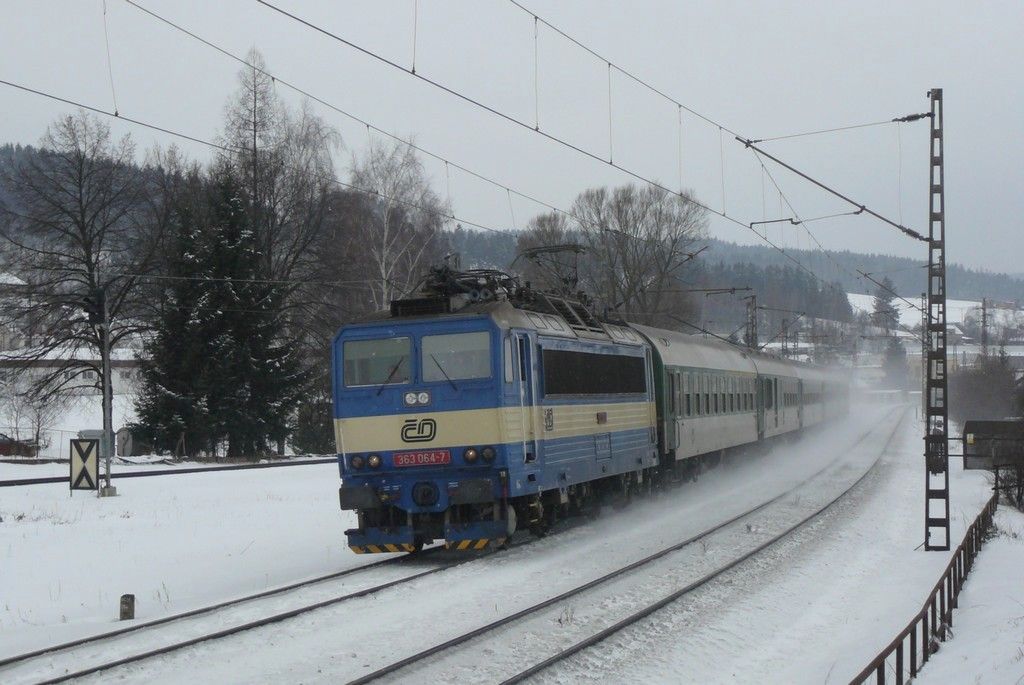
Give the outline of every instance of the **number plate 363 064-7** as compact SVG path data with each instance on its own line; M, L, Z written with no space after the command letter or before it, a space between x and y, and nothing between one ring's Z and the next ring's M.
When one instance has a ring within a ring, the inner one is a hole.
M395 467L404 467L427 466L451 464L451 455L449 450L424 450L420 451L401 452L393 454L392 460Z

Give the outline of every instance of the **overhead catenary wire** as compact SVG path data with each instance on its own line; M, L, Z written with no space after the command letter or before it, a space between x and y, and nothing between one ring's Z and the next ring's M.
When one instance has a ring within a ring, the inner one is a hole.
M451 213L451 187L450 168L454 168L501 190L534 203L571 220L581 227L589 224L576 214L521 190L516 189L421 146L409 140L374 125L368 121L328 101L266 69L258 66L215 43L143 6L134 0L123 0L129 5L172 28L224 55L244 66L270 78L276 84L281 85L365 127L369 146L373 145L372 133L383 136L444 164L445 168L449 207L449 218L480 228L479 224L459 219ZM641 237L624 234L637 240L646 240Z
M110 47L107 12L107 5L106 0L102 0L102 13L105 45L106 51L106 61L115 117L119 110L117 101L117 97L112 69L112 63Z
M418 0L413 0L413 21L412 44L412 55L411 68L412 74L416 72L417 39L418 29Z
M784 135L754 139L750 142L757 143L770 142L795 138L818 135L837 132L842 132L850 130L887 125L895 123L898 125L898 121L888 120L823 129Z
M614 64L611 60L541 17L540 21L564 38L652 92L686 110L704 121L727 131L748 147L755 143L770 140L766 139L751 140L744 137L721 123L686 106L660 89L629 71ZM918 113L883 121L837 127L775 137L773 140L841 131L893 123L916 121L931 116L931 113ZM899 222L895 222L872 210L867 210L868 214L895 227L906 235L921 240L927 240L918 232L903 225L902 216ZM771 155L766 155L774 162L786 167L827 191L861 207L841 194L797 170ZM532 16L538 16L516 0L509 0L515 7ZM725 216L724 203L721 215ZM264 0L258 0L264 4L269 4Z
M574 214L537 197L507 185L419 145L412 141L385 130L354 114L328 101L266 69L262 68L168 19L132 0L123 0L129 5L220 53L246 67L253 69L273 80L275 84L283 86L365 127L369 142L372 146L372 134L377 134L402 144L419 153L445 164L450 200L450 173L449 166L504 191L509 192L567 217L582 225L582 220Z
M762 237L744 222L695 199L680 191L674 191L634 170L615 163L613 159L604 159L601 155L545 131L536 129L527 122L515 116L502 111L454 88L420 74L414 74L408 69L390 59L282 8L267 0L255 0L260 4L308 28L355 50L392 68L401 71L450 95L479 108L501 119L530 131L592 160L603 163L633 178L661 191L677 196L736 225L749 230L817 280L823 280L775 243ZM637 77L615 66L608 60L601 58L608 66L641 83ZM734 131L719 123L698 115L726 132L736 135ZM672 99L689 111L696 113Z
M846 215L858 214L864 209L860 208L854 212L840 213L804 220L800 218L795 208L783 192L775 177L764 164L758 152L752 149L753 153L758 160L762 169L776 189L780 198L780 206L783 199L796 219L784 219L772 221L788 221L795 225L802 225L810 222L838 217ZM856 278L861 279L837 261L805 225L804 229L820 250L838 271L843 271ZM897 293L881 284L877 284L895 296L900 297ZM915 306L920 311L924 311L919 307Z
M139 126L226 152L251 152L246 148L239 148L221 144L127 116L117 115L110 111L6 80L0 78L0 84L62 103L104 116L118 119ZM380 198L423 211L429 209L420 204L385 194L375 189L364 188L332 177L321 176L320 179L359 193ZM506 233L504 230L451 214L450 219L482 230L498 233Z
M457 96L472 102L506 119L522 125L519 121L503 113L476 102L471 99L444 86L433 82L428 79L424 79L421 75L413 74L415 76L431 83L436 86L445 90ZM136 120L126 119L126 120L136 124L141 125L173 135L179 136L186 139L203 144L210 144L209 141L205 141L201 139L183 134L150 124ZM784 255L800 268L808 273L817 280L822 280L818 276L808 269L791 255L769 240L765 240L771 247ZM560 211L567 214L568 216L576 218L572 215L541 201L517 191L513 191L506 185L492 181L489 179L485 179L500 187L505 188L507 193L515 192L520 195L538 203L547 206L554 211ZM638 179L660 188L669 192L673 192L648 179L647 179L640 175L627 169L625 169L609 160L610 165ZM388 63L392 66L407 72L409 71L396 64L392 63L385 59L347 41L331 34L328 34L344 43L348 44L361 51L371 55ZM717 212L691 198L686 198L696 205L721 216L727 220L742 226L743 224L733 217L729 216L724 212ZM547 136L549 138L589 156L599 159L599 158L586 151L565 142L552 136ZM474 226L483 230L497 231L497 229L480 224L479 223L463 219L462 221L468 225ZM609 75L611 68L615 68L630 78L640 81L635 76L615 66L609 61L605 62L609 65ZM269 3L261 1L260 3L294 18L300 22L308 25L308 23L289 14L275 7ZM365 190L333 179L339 184L361 192L366 192ZM125 0L134 6L148 13L153 14L144 8L129 0ZM207 41L203 41L228 55L236 59L240 59L211 44ZM323 101L308 93L303 94L328 106L327 103L323 103ZM110 115L110 113L93 108L84 107L103 114ZM26 90L50 97L50 95L22 87L23 90ZM692 113L693 113L691 109L680 103L677 103L680 109L686 109ZM60 98L54 98L68 103L69 104L78 105L80 104ZM458 165L455 166L474 175L479 176L473 172ZM720 130L729 130L728 128L719 124L715 124L720 126ZM167 23L171 23L161 17L156 17L159 19ZM609 79L609 100L611 95L610 88L610 76ZM16 87L21 87L11 83L9 82L4 82L9 85L13 85ZM419 148L422 151L427 154L432 154L430 153ZM454 220L459 218L451 215ZM318 30L323 31L317 27L312 27ZM682 195L682 193L676 193L674 194ZM381 133L385 133L387 136L386 132L381 131ZM368 130L370 127L368 124L367 126ZM756 231L754 235L758 235ZM181 28L176 26L175 26L175 28ZM723 184L724 182L724 176L723 178Z
M608 64L619 73L664 99L711 125L723 128L727 132L733 135L739 135L727 126L695 110L628 70L616 64L604 56L547 20L539 16L516 0L509 0L510 3L525 13L535 18L541 23L562 37L591 55L601 62Z
M824 183L814 178L758 147L753 141L737 136L737 140L772 161L829 193L854 206L860 208L865 212L890 225L907 235L921 241L928 242L928 239L918 232L888 218L869 208L865 205L854 200Z

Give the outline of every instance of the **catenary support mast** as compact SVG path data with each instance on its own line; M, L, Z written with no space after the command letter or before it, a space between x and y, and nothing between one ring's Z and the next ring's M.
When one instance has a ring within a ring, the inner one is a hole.
M931 106L929 218L929 243L927 337L926 416L925 453L926 465L925 550L948 550L950 545L949 484L948 455L948 418L945 233L943 115L942 89L936 88L929 91Z

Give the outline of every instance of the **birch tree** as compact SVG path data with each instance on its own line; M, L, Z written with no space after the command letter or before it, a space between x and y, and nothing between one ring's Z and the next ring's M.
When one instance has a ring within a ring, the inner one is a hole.
M450 212L431 187L419 158L411 147L396 140L393 144L371 143L364 155L354 160L352 178L357 188L375 193L374 208L363 228L361 241L367 254L368 264L369 296L374 307L379 310L388 307L390 302L413 286L426 266L439 253L441 242L440 233Z

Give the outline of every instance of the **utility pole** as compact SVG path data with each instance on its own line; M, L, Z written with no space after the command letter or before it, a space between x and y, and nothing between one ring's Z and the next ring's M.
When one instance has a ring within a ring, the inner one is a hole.
M788 319L784 318L782 320L782 344L781 353L783 357L788 357Z
M748 348L757 349L758 345L758 338L757 313L758 309L756 295L751 295L744 298L746 301L746 326L744 338L744 342Z
M983 297L982 304L981 342L982 350L982 357L987 359L989 350L988 339L988 315L987 298Z
M111 483L111 473L112 457L115 451L115 445L112 424L112 387L110 353L110 324L105 287L100 287L97 294L99 300L98 305L102 318L99 328L101 339L101 362L103 382L102 392L103 396L102 402L104 443L106 443L105 458L105 484L100 492L100 496L116 496L116 489Z
M950 549L949 483L948 460L948 420L945 228L944 221L944 183L943 106L942 89L934 88L928 92L931 104L929 211L929 239L927 337L925 456L926 461L925 550L946 551Z

